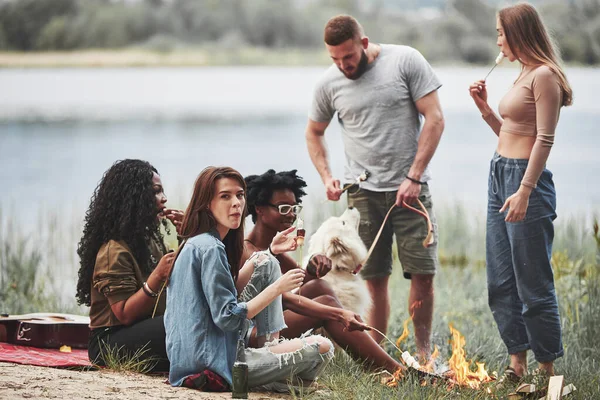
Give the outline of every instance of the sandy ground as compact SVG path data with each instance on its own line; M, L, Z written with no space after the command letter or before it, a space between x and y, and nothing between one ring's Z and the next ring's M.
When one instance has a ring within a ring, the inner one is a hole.
M8 363L0 363L0 399L47 399L51 398L80 399L209 399L231 399L231 393L206 393L184 388L174 388L165 383L166 377L149 376L141 374L125 373L119 373L111 371L81 371L21 365ZM291 396L268 393L250 393L249 398L254 400L263 399L291 399Z

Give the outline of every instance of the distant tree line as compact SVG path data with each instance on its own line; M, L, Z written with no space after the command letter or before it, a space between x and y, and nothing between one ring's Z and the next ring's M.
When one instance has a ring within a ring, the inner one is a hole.
M487 63L496 56L495 7L483 0L448 0L433 13L413 8L400 9L397 2L392 8L387 0L251 0L35 0L0 0L0 51L29 51L71 50L95 48L122 48L134 46L164 52L193 46L230 48L261 47L277 50L283 48L322 48L322 28L328 18L339 13L353 14L362 22L369 37L376 42L406 44L417 48L431 61ZM565 61L586 64L600 64L600 0L551 0L535 2L562 49Z

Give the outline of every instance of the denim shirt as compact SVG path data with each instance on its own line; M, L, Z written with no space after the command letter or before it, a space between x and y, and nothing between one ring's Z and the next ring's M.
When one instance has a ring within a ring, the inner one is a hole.
M187 241L176 260L168 286L167 306L164 321L166 333L166 347L170 365L169 380L173 386L181 386L185 378L208 369L218 374L232 385L232 368L236 354L236 344L239 332L244 326L247 315L247 303L237 301L237 293L228 262L224 246L215 230L195 236Z

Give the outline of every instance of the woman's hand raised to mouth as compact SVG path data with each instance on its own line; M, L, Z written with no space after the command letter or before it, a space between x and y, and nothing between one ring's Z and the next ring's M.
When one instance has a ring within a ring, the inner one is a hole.
M269 248L274 255L278 255L290 251L294 251L297 247L296 236L290 234L297 228L293 226L281 232L278 232L274 237Z
M184 216L184 212L180 210L165 208L162 212L164 216L172 222L176 229L178 234L180 234L180 231L182 224Z

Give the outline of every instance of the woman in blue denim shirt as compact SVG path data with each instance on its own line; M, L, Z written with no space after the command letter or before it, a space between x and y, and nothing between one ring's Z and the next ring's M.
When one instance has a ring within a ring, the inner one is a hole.
M167 353L171 364L169 379L173 386L188 386L186 378L206 372L205 376L218 375L230 386L232 382L232 367L235 360L237 340L240 334L246 335L247 319L252 319L257 326L260 348L246 350L250 387L261 387L272 390L288 390L287 380L293 375L294 383L315 381L325 361L333 356L333 346L329 340L319 336L309 336L287 341L278 341L280 331L285 328L280 294L298 288L304 278L304 271L300 269L291 270L282 276L274 255L295 249L296 245L291 228L276 235L268 251L255 254L239 269L242 254L246 197L244 178L236 171L227 167L208 167L199 175L181 227L181 235L186 241L179 251L169 283L165 320ZM249 282L239 296L234 285L239 273L251 275Z
M476 81L468 89L483 118L498 137L497 149L492 159L488 184L488 207L486 241L486 255L489 303L500 333L510 355L510 364L500 381L517 383L527 372L527 350L531 349L540 367L535 373L538 377L554 375L554 361L563 355L560 319L550 259L554 234L553 221L556 217L556 194L551 172L545 168L553 141L561 107L572 104L572 92L560 63L560 58L554 47L539 15L533 6L523 3L500 9L496 23L498 35L497 43L503 56L511 62L517 60L521 63L521 72L499 104L500 116L496 115L487 103L487 92L484 80Z

